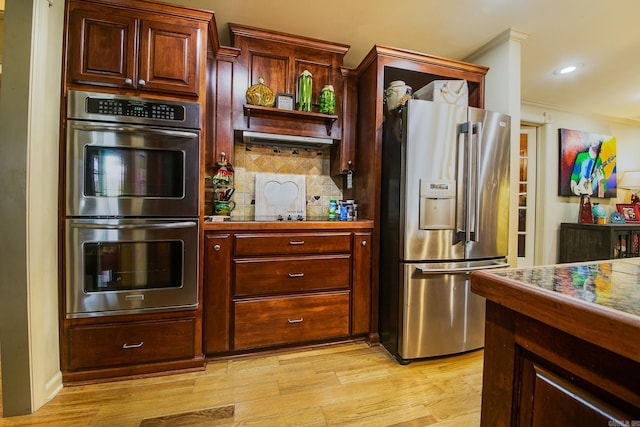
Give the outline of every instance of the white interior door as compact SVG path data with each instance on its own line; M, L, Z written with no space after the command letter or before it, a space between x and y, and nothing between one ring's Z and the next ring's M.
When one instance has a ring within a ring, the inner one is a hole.
M519 153L520 158L519 183L518 224L518 233L517 266L521 267L534 266L535 234L535 228L536 178L535 174L536 170L536 156L537 132L535 127L527 126L521 126Z

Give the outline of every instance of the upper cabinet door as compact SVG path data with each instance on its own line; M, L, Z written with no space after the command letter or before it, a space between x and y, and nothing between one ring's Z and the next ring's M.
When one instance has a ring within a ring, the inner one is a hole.
M137 27L137 20L131 17L121 16L102 11L74 9L70 15L69 28L69 71L70 81L76 83L86 83L103 86L132 87L136 67L137 45L136 41Z
M198 96L201 84L200 80L204 74L203 65L208 23L201 19L192 19L188 16L179 16L135 9L126 9L96 2L88 3L71 1L68 27L69 83L74 84L109 87L143 92L150 91L192 96Z
M139 76L137 84L140 89L186 93L197 95L199 83L199 40L201 29L196 25L181 25L176 23L142 20L140 27L140 51Z

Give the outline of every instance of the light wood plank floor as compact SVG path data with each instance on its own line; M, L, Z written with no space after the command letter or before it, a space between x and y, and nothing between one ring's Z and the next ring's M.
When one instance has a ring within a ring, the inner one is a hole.
M363 341L267 355L243 357L209 362L205 371L193 373L64 388L54 399L34 414L0 419L0 426L46 425L57 426L161 426L373 426L479 426L483 350L450 357L414 362L405 366L400 365L380 346L370 347ZM199 419L193 416L170 416L219 407L229 412L221 419Z

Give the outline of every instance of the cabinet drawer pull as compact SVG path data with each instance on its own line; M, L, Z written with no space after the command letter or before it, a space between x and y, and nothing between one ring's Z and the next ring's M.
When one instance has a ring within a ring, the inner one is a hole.
M129 344L125 343L122 348L124 349L139 348L143 346L144 342L138 342L140 343L133 344Z
M302 241L291 241L290 240L289 245L302 245L306 242Z
M288 274L290 278L295 278L304 277L304 273L290 273Z
M288 319L288 322L289 324L302 323L304 319L303 318L302 316L301 318L297 319Z

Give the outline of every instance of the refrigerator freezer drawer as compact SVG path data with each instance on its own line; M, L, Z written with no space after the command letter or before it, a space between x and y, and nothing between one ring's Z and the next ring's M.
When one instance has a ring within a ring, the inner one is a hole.
M405 360L454 354L483 347L484 339L485 299L470 292L470 273L465 271L437 272L428 270L428 265L405 264L402 268L403 276L402 316L398 346L398 356Z

